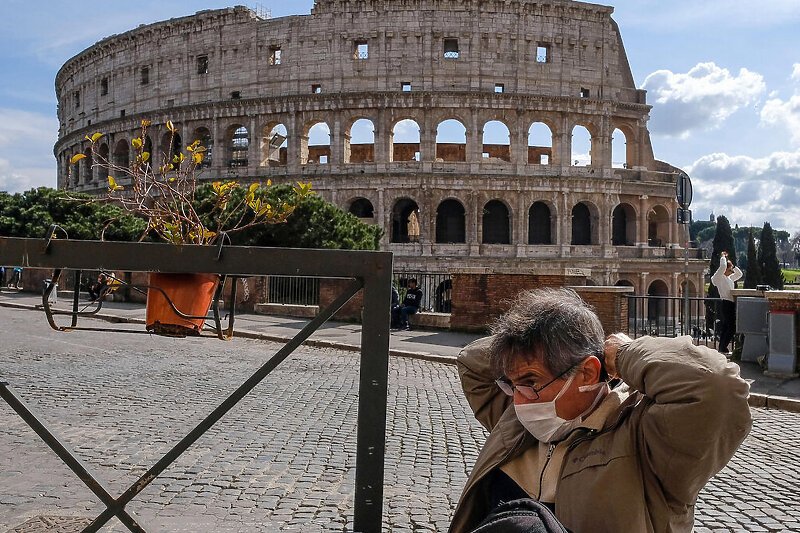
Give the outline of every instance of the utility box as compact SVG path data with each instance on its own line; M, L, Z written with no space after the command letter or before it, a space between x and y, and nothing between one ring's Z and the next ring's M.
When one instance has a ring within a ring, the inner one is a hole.
M769 325L769 355L767 372L785 375L796 375L796 339L795 316L794 311L782 311L774 310L770 312Z
M769 354L768 338L769 331L769 303L767 299L762 297L744 297L738 296L736 300L736 332L744 336L741 360L747 362L757 362L757 358Z

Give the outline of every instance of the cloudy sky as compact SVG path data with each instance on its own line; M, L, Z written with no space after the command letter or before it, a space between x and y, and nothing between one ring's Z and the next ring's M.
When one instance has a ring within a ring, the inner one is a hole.
M750 0L616 0L613 4L637 85L648 90L648 102L654 106L649 124L656 157L689 171L695 185L693 210L696 219L707 219L710 213L726 215L734 224L761 225L765 220L782 229L800 232L800 18L800 0L764 0L756 5ZM63 62L103 37L147 23L229 5L221 0L142 0L127 2L3 0L4 13L0 25L0 189L15 192L41 185L55 186L55 162L51 151L57 134L53 80ZM260 0L274 17L309 13L313 0Z

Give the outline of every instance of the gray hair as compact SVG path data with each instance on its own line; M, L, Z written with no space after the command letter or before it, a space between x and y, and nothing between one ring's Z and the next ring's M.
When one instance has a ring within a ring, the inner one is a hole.
M540 359L553 376L559 375L591 356L596 356L604 364L604 332L599 319L594 310L571 289L556 289L546 288L526 291L520 293L507 312L497 319L490 329L494 337L490 349L490 362L497 376L504 375L520 361L531 361Z

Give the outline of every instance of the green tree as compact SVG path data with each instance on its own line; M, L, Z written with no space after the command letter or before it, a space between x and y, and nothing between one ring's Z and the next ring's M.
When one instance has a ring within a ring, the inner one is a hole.
M775 234L769 222L765 222L761 233L758 252L758 260L763 276L763 282L774 289L783 289L784 285L784 281L779 263L777 258L775 238Z
M690 240L697 241L701 241L705 239L699 239L698 237L700 233L709 228L713 228L714 228L715 224L710 221L702 220L700 221L692 221L689 227L690 231ZM709 237L713 234L713 229L708 233Z
M747 253L747 268L745 273L744 288L754 289L758 285L763 283L763 277L759 262L752 230L748 232Z
M735 245L729 220L724 216L717 217L716 229L713 240L712 247L712 253L710 261L710 272L713 274L719 266L721 252L726 251L731 262L736 264L736 254ZM709 297L714 298L720 296L717 289L712 283L709 288Z
M116 206L106 203L91 201L94 197L72 193L73 200L63 191L42 187L17 194L0 193L0 235L15 237L43 238L53 224L57 224L65 230L70 238L82 240L95 240L99 239L129 241L137 240L146 229L146 222L124 212Z
M301 201L294 212L285 223L259 226L251 228L233 236L233 244L253 246L366 250L378 250L382 229L377 226L366 224L352 214L346 212L317 196L309 196ZM206 212L209 195L208 185L198 188L196 199L196 207L201 212ZM272 188L268 194L276 201L286 197L291 193L291 186L281 185ZM230 202L235 203L241 191L236 191Z

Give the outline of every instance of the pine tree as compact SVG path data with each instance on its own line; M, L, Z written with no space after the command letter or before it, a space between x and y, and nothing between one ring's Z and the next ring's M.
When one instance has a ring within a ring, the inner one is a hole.
M736 253L734 240L732 230L728 219L724 216L718 216L717 220L715 233L712 245L712 254L710 262L710 271L712 275L719 266L720 257L722 252L727 251L729 260L736 265ZM717 289L712 283L709 288L708 296L712 298L717 298L719 294Z
M758 260L763 276L763 282L768 285L773 289L781 290L784 286L784 282L780 266L777 257L775 238L774 233L769 222L765 222L762 229L758 252Z
M744 281L744 288L754 289L758 285L763 283L763 277L758 258L753 234L751 229L748 236L747 253L747 268Z

